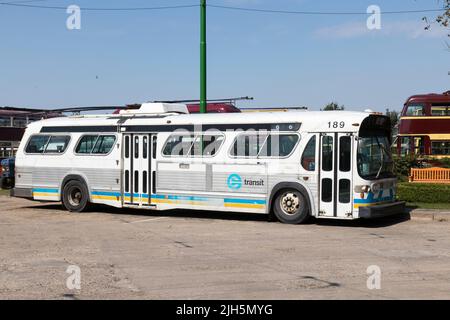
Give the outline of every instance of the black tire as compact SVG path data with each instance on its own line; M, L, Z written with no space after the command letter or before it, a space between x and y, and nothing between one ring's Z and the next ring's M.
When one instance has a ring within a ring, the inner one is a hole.
M6 189L11 189L13 186L13 182L11 178L3 178L1 185L1 188Z
M309 213L308 204L306 198L298 191L294 189L284 189L279 192L275 198L273 206L275 216L283 223L290 224L298 224L303 223L307 221L309 217Z
M75 180L71 180L65 184L62 194L62 203L65 209L71 212L81 212L85 211L88 206L89 202L89 193L87 188L85 184L79 181Z

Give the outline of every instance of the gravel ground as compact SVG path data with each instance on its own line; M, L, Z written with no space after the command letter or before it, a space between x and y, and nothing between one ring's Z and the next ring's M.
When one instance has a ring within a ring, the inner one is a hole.
M305 225L285 225L275 222L267 222L265 216L187 211L158 212L98 207L87 213L73 214L63 211L60 204L40 203L0 196L0 299L321 299L419 299L450 299L450 223L444 221L410 220L408 215L393 218L367 221L335 221L315 220ZM368 290L367 285L367 268L372 265L380 266L381 274L381 289ZM70 265L77 265L81 271L81 290L70 290L65 283L70 275L66 271Z

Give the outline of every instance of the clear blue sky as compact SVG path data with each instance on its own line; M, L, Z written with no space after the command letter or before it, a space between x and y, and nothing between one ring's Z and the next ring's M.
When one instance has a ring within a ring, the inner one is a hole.
M381 31L367 31L365 16L308 16L242 12L208 8L208 72L209 98L218 98L248 95L256 97L254 102L242 104L248 106L287 106L304 105L317 109L331 101L336 101L352 110L361 110L369 107L375 110L400 109L407 96L418 93L441 92L450 89L450 51L446 50L447 32L436 26L429 32L423 31L422 14L383 15ZM50 108L83 105L117 105L163 99L199 98L199 7L162 11L120 12L82 12L82 30L70 31L66 29L66 11L0 6L0 105L23 106ZM365 12L369 4L378 4L383 11L437 8L437 1L421 0L358 0L344 1L326 0L209 0L210 4L239 6L252 8L315 11L352 11ZM70 0L39 1L34 4L64 6L76 4L82 7L133 7L187 4L196 4L200 0Z

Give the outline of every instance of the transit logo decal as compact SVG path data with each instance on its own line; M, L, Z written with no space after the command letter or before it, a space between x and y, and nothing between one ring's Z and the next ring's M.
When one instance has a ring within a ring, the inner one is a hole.
M242 186L242 179L240 175L236 174L232 174L228 176L227 183L228 187L232 190L239 190Z

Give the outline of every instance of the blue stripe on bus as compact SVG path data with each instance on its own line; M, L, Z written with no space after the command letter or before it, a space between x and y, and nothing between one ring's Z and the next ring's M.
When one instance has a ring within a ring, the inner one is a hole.
M94 191L90 194L100 196L113 196L120 197L121 195L121 193L119 192L114 192L98 191Z
M247 199L230 198L225 198L224 201L226 203L231 203L248 204L262 204L262 205L266 204L266 200Z
M354 199L354 203L371 203L384 202L394 200L394 198L393 196L389 196L387 197L375 198L375 200L372 196L372 198L364 199Z
M251 204L266 205L266 200L253 199L233 198L212 198L193 196L169 195L153 194L155 195L151 195L151 199L165 199L169 200L190 201L204 201L204 202L217 200L222 201L222 199L225 203L244 204ZM118 192L111 192L97 191L93 191L91 195L108 196L115 196L119 197L122 195ZM137 198L141 197L146 199L150 198L148 194L142 194L134 193L133 197ZM124 197L130 197L132 193L124 193Z
M172 195L168 195L167 199L172 200L197 201L207 201L212 200L209 198L202 197L190 196L184 196Z
M37 188L33 189L33 192L38 193L57 193L60 191L57 189L41 188Z

